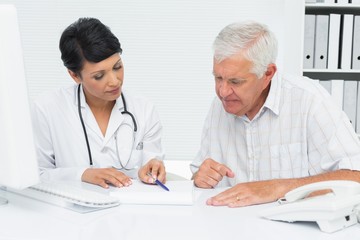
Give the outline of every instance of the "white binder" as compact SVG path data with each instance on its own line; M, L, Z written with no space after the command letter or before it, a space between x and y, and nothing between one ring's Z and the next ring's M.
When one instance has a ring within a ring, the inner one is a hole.
M333 79L332 81L331 79L331 94L335 102L343 109L343 103L344 85L344 80Z
M303 68L308 69L314 68L314 54L315 34L315 15L306 14L305 17L304 39L304 49L303 64Z
M358 84L357 91L357 106L356 110L357 114L356 119L356 133L358 133L359 135L360 131L360 84Z
M343 109L349 118L355 130L356 124L356 115L357 99L358 83L357 81L345 80L344 83Z
M341 69L347 70L351 69L352 55L351 57L352 51L353 31L353 25L354 15L350 14L344 14L343 17L343 29L342 36L341 57Z
M329 48L328 55L328 69L338 69L339 57L339 52L340 32L340 23L341 15L339 14L330 14L329 27L329 43L328 50Z
M328 55L328 42L329 20L329 15L316 15L315 46L315 53L314 68L319 69L326 69L327 67Z
M354 19L353 44L352 65L352 69L360 69L360 16L355 16Z
M329 93L330 94L331 94L331 90L332 84L331 80L320 80L320 82L319 82Z

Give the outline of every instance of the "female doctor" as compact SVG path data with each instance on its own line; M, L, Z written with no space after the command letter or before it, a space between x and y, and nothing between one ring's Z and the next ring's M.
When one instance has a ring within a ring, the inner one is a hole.
M119 41L109 28L96 19L92 18L81 18L64 30L61 37L59 46L63 63L76 84L59 90L36 100L33 107L33 117L36 147L40 168L40 175L42 180L78 180L99 185L108 189L109 184L119 187L131 185L131 178L138 178L145 183L153 183L153 177L164 182L166 173L163 161L164 155L161 144L161 136L162 126L154 106L144 98L133 96L122 90L124 78L124 67L121 57L122 49Z

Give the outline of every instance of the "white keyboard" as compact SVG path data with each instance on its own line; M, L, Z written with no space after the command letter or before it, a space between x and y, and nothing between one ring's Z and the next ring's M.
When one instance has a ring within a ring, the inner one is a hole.
M94 191L88 190L65 183L55 182L43 182L36 185L29 187L25 189L21 190L8 189L8 191L14 192L18 194L63 207L68 208L75 211L82 212L87 212L116 206L120 203L118 199L114 197L104 194L99 193Z

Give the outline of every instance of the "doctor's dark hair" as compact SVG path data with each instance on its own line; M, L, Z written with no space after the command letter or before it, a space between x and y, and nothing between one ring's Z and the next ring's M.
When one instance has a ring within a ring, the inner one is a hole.
M61 36L59 44L59 48L61 52L61 58L66 68L79 75L83 67L85 60L94 63L100 62L116 53L122 53L121 45L118 39L110 30L111 29L95 18L80 18L75 22L73 23L64 30Z

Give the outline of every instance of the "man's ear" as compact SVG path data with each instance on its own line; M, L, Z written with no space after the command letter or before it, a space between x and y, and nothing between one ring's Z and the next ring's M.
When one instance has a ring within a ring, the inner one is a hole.
M68 70L69 75L70 75L77 84L80 84L81 83L81 79L79 75L76 73L70 70Z
M264 80L265 86L269 86L268 85L275 74L277 70L276 64L270 63L272 64L269 64L265 73L263 77L264 77Z

